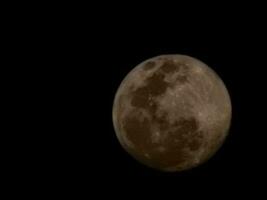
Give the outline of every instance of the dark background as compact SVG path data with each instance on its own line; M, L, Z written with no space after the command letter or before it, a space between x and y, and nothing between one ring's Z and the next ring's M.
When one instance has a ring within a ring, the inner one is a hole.
M212 197L212 193L216 194L215 198L222 195L239 194L248 194L257 195L261 194L266 176L265 121L264 95L266 90L265 65L265 51L266 41L263 12L252 6L212 5L201 7L195 4L189 5L160 5L157 9L141 5L136 7L127 4L115 9L109 5L97 7L87 6L83 9L64 9L60 7L44 12L36 9L34 14L30 14L24 18L16 18L13 41L17 47L13 49L23 56L15 57L17 63L25 63L16 72L18 76L25 74L17 87L23 91L18 97L22 99L19 104L32 119L27 120L29 134L17 136L19 139L27 141L23 148L28 150L16 153L23 158L17 164L22 167L16 172L25 176L21 181L30 179L28 174L32 174L31 183L42 183L45 190L62 191L66 193L74 190L81 194L92 193L100 195L120 196L122 191L127 191L127 195L149 194L156 197L159 192L165 195L174 194L178 197L195 195L197 197ZM215 70L225 83L231 97L233 113L229 135L221 149L206 163L194 169L179 173L165 173L148 168L137 162L122 149L115 135L112 122L112 108L114 96L122 80L131 69L144 60L162 54L185 54L199 59ZM20 118L25 119L25 115L21 114Z
M81 156L83 167L88 177L108 183L105 187L124 187L137 192L142 189L156 191L172 191L194 193L193 191L204 191L211 190L225 193L261 190L260 180L264 177L265 172L264 163L265 159L263 141L264 136L259 124L263 124L264 117L261 117L264 88L263 65L262 60L264 56L259 46L264 43L261 30L254 22L249 23L245 20L229 19L219 19L207 21L207 19L199 20L195 18L193 20L181 18L175 14L171 20L151 17L149 20L137 19L126 21L117 21L108 27L109 20L104 22L104 28L96 31L97 42L93 46L93 50L88 43L90 51L89 60L83 62L84 66L77 76L82 78L84 98L88 100L87 110L83 111L86 118L82 139L75 142L83 146ZM115 93L121 81L130 70L139 63L148 58L163 54L177 54L189 55L198 58L214 69L225 83L231 96L233 111L232 125L226 142L216 155L206 163L195 169L180 173L164 173L148 168L137 162L123 150L116 138L112 124L112 105Z

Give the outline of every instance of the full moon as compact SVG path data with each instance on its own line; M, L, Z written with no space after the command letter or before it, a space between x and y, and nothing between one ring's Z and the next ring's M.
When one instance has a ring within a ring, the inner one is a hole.
M189 56L181 55L161 55L144 61L130 71L121 83L116 93L114 101L112 114L114 127L117 138L122 146L133 158L149 167L164 171L181 171L190 169L200 165L213 156L223 143L228 133L230 125L232 112L230 98L227 90L223 82L217 74L205 64L199 60Z

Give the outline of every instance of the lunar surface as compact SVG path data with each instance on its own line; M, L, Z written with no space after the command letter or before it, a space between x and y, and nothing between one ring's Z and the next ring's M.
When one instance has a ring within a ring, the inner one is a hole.
M219 149L226 137L230 126L231 116L231 101L227 90L224 84L217 74L204 63L194 58L183 55L162 55L144 61L129 72L120 85L115 96L113 107L113 123L116 135L123 148L138 161L150 167L164 171L181 171L193 168L208 160Z

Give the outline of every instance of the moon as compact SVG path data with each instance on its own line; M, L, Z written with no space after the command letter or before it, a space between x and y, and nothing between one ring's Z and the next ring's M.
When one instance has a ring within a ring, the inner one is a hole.
M121 83L116 93L114 100L112 114L114 129L120 144L133 158L147 166L159 170L172 172L187 170L198 166L212 157L222 145L229 131L232 112L231 102L229 94L223 82L217 74L209 67L198 59L184 55L161 55L146 60L138 65L130 71Z

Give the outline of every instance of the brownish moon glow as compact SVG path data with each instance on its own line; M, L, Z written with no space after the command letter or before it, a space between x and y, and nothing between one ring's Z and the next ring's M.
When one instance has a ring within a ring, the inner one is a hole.
M114 100L113 109L113 122L116 134L119 141L123 148L138 161L150 167L165 171L180 171L190 169L197 166L210 158L219 149L226 137L230 126L231 116L231 101L227 90L224 84L217 74L210 68L202 62L194 58L183 55L162 55L146 60L134 68L124 79L118 89Z

